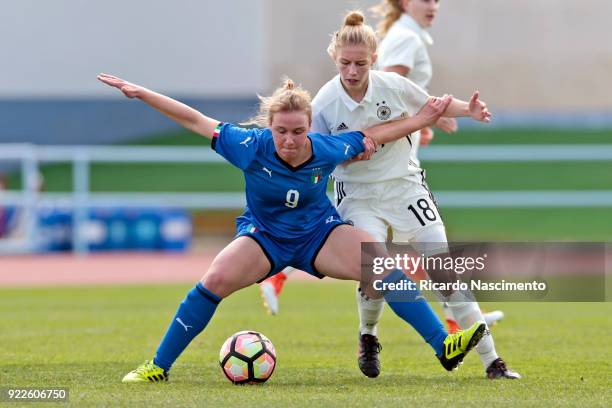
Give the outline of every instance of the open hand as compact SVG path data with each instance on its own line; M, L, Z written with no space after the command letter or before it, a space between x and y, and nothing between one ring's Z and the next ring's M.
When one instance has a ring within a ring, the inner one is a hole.
M450 133L448 134L454 133L458 130L458 126L457 122L455 118L444 117L440 117L436 123L435 126L446 133Z
M97 79L106 84L113 87L117 88L123 92L128 98L133 98L138 97L142 87L136 85L114 76L102 73L97 76Z
M470 99L469 104L469 112L471 117L475 120L483 122L489 123L491 119L491 114L488 110L485 102L481 101L479 98L479 91L475 91Z

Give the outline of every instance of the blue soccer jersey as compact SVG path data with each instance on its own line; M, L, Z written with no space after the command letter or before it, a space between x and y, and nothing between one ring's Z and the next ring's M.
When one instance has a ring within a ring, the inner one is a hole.
M267 129L247 129L228 124L222 124L212 142L213 149L231 163L242 170L245 178L247 207L243 215L257 229L268 233L277 238L286 239L300 238L313 232L319 226L331 217L340 218L326 195L326 189L328 177L338 164L355 156L364 151L362 132L350 132L335 136L315 134L308 135L312 145L312 158L295 168L283 160L276 152L271 131Z

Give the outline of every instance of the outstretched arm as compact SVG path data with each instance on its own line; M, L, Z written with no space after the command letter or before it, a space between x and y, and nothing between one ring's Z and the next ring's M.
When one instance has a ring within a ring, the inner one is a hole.
M208 138L212 138L215 128L220 122L204 115L198 111L178 101L135 84L126 81L120 78L102 73L98 75L97 79L106 84L120 90L129 98L138 98L189 130Z
M487 123L491 121L491 114L488 110L485 102L479 99L479 91L475 91L469 101L467 102L454 98L443 115L445 117L470 117L475 120Z
M441 98L431 97L421 110L415 116L405 119L395 121L371 127L363 131L364 134L378 144L388 143L402 138L411 133L434 124L447 109L454 98L450 95L446 95Z

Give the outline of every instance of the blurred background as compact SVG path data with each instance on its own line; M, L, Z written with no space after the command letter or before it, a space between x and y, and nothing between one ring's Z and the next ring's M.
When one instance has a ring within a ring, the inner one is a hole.
M339 27L345 12L356 7L365 11L377 1L312 0L308 2L261 0L235 0L224 2L185 0L174 1L110 0L100 4L77 0L56 0L52 2L1 0L0 27L0 237L0 253L75 251L199 251L229 240L234 230L233 220L243 206L241 173L222 162L206 146L208 141L181 129L141 102L133 101L95 81L99 72L114 74L179 99L220 120L240 123L256 111L258 94L269 94L286 74L314 94L336 71L326 52L331 32ZM460 132L451 136L438 132L431 146L420 150L430 185L438 200L451 240L570 241L611 241L612 232L612 49L607 42L607 16L612 15L612 4L602 0L580 2L568 0L508 1L453 0L441 2L439 17L431 31L435 43L430 49L434 70L431 94L449 93L465 99L477 88L495 116L488 126L460 122ZM368 13L369 23L379 22Z

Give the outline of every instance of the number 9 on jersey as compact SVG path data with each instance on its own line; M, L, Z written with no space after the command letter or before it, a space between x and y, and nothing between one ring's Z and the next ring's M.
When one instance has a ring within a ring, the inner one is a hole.
M299 191L297 190L288 190L287 193L286 197L285 206L291 208L296 208L298 204L299 198Z

